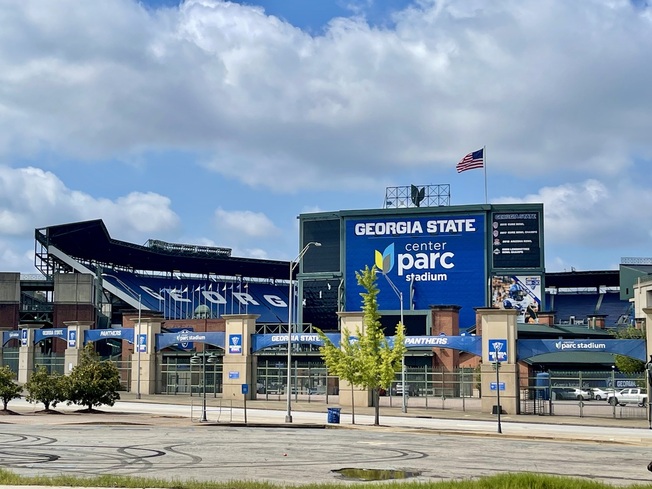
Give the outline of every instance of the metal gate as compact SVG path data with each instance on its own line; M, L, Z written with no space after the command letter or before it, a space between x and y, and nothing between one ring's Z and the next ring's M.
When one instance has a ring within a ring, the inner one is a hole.
M196 364L191 363L192 354L172 355L164 355L161 367L160 379L157 388L157 393L173 395L201 395L205 392L207 396L217 397L217 395L222 393L222 385L223 363L220 349L220 354L214 363Z

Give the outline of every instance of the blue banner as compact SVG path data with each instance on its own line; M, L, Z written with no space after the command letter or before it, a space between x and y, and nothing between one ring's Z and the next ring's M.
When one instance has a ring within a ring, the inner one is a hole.
M21 331L19 330L15 330L11 331L3 331L3 337L2 335L3 342L3 346L9 341L12 339L20 340L21 338Z
M517 343L517 359L521 360L548 353L557 353L564 352L568 353L581 351L590 352L603 352L624 355L644 361L646 361L646 349L645 340L631 339L620 340L616 339L559 339L555 340L519 340Z
M34 331L34 345L45 339L52 338L60 338L67 339L67 328L51 328L46 329L39 329Z
M352 219L346 221L346 271L345 275L346 311L358 311L362 307L360 293L365 291L357 284L356 272L375 264L379 271L378 283L378 302L380 310L400 310L400 296L405 310L415 309L426 310L432 305L460 305L460 327L462 331L475 326L475 308L485 306L487 281L486 272L486 249L485 216L480 214L429 217L401 216L360 220Z
M118 339L128 341L129 343L133 343L134 337L134 330L131 328L116 328L114 329L104 329L86 330L84 333L84 344L91 342L95 342L107 339Z
M407 349L429 349L434 347L439 348L447 348L465 351L480 356L482 355L482 338L479 336L449 336L439 335L437 336L410 336L405 338L405 345Z
M252 336L252 353L269 347L288 344L288 333L283 334L256 334ZM324 345L318 334L314 333L293 333L291 337L291 344L307 344L319 346ZM341 334L339 333L326 333L326 336L334 345L339 347Z
M209 332L205 333L191 332L178 332L176 333L162 333L156 335L156 350L159 351L167 347L175 345L180 345L186 343L195 342L209 344L224 349L225 347L225 332Z

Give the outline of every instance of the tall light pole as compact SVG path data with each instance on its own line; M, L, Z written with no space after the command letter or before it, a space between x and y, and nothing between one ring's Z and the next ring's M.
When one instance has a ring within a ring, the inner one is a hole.
M407 400L406 393L407 391L405 365L405 354L403 354L401 358L401 372L402 394L402 412L407 414ZM400 304L400 323L404 328L403 315L403 295L402 293L385 273L382 274L387 280L387 281L396 295L398 296Z
M207 422L207 410L206 387L206 364L209 363L213 364L216 360L216 356L212 352L210 353L203 351L200 359L198 354L196 353L191 357L190 362L193 364L201 363L202 367L202 414L199 422ZM214 375L213 377L213 383L214 381Z
M291 349L292 345L292 340L291 336L292 332L292 314L294 298L293 289L293 270L299 265L301 260L304 255L312 245L319 247L322 244L319 242L311 241L305 245L295 260L290 262L289 271L289 287L288 320L288 331L287 354L287 384L286 388L287 392L287 410L285 420L286 423L292 423L291 404L291 395L292 397L291 386L292 380L291 369L292 353Z
M134 337L133 344L135 345L137 353L137 387L136 398L141 400L141 393L140 370L141 370L140 357L141 350L140 346L141 324L142 298L141 294L137 293L132 289L118 277L110 274L103 273L101 277L109 277L113 278L138 301L138 318L137 322L138 326L138 333Z

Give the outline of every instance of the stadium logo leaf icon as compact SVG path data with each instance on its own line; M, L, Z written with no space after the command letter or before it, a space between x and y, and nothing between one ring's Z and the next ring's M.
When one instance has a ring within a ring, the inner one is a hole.
M393 244L388 245L382 253L375 249L375 265L383 274L387 274L393 269L394 265L394 242Z

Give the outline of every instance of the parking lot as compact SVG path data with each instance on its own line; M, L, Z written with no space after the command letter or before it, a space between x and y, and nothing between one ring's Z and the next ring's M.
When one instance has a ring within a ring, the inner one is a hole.
M502 434L497 434L495 418L483 416L464 418L463 413L447 413L448 418L423 418L416 412L409 416L398 416L384 410L380 426L373 426L369 410L362 410L357 416L356 425L352 425L350 413L345 413L340 425L327 425L325 413L320 411L295 411L292 426L283 422L284 410L252 409L249 413L250 426L242 426L242 409L233 407L232 422L197 423L192 421L192 406L173 404L165 398L163 402L120 402L104 414L84 415L68 409L61 415L41 415L33 408L18 416L7 416L0 432L0 465L23 475L129 475L178 480L227 481L236 479L289 484L334 482L344 480L337 471L346 468L395 469L413 473L412 480L423 482L481 477L502 472L535 471L539 473L589 478L614 484L647 483L652 479L646 468L651 459L652 431L643 428L620 428L614 420L609 426L529 423L521 417L504 416ZM209 403L209 410L217 409L216 405ZM553 417L546 419L564 420L568 418Z

